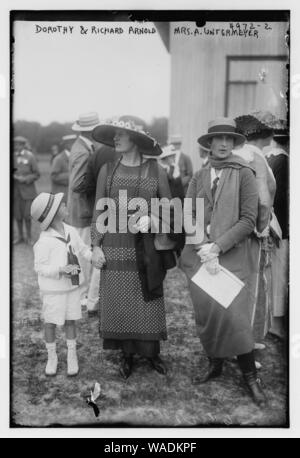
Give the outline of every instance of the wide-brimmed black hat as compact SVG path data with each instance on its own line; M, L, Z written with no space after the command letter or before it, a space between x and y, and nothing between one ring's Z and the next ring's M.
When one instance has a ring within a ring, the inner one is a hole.
M127 117L123 116L123 117L113 120L106 121L95 127L92 133L92 137L98 142L109 146L114 147L114 138L116 129L120 129L129 133L138 146L141 153L150 156L159 156L162 152L161 148L157 141L147 132L145 130L145 125L143 121L140 123L137 122L138 118L129 116Z
M221 117L216 119L209 122L208 126L208 130L207 134L205 134L198 138L198 143L203 147L209 150L210 148L210 141L214 136L221 135L229 135L234 138L235 142L235 146L243 144L247 139L241 134L237 132L236 125L235 121L233 119L226 117Z
M279 119L270 112L261 110L261 111L252 112L246 115L242 115L235 118L236 123L238 131L245 135L246 137L250 135L257 134L261 132L270 131L270 135L274 131L279 127Z

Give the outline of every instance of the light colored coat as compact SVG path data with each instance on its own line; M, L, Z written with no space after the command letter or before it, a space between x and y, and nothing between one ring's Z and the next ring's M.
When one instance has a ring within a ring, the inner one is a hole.
M212 199L211 186L211 169L210 165L197 172L193 177L188 188L187 196L195 202L197 198L204 198L204 229L211 225L210 240L207 233L202 243L213 242L217 243L221 250L219 257L220 264L231 272L244 282L245 286L234 300L227 310L222 307L194 283L191 279L202 265L197 252L201 244L191 244L184 247L181 255L180 266L187 276L189 280L190 293L194 307L197 333L208 356L224 358L246 353L252 351L254 344L251 323L251 311L248 284L248 279L255 266L251 254L250 236L254 229L257 216L258 194L254 173L248 168L244 167L238 171L238 176L233 176L238 179L236 194L232 196L228 192L231 188L226 185L226 179L231 175L227 169L223 170L214 200ZM226 216L223 221L217 220L214 215L218 206Z
M268 163L261 150L253 144L246 144L241 148L234 150L234 154L235 154L241 157L255 170L257 186L259 198L257 223L256 224L258 232L262 232L267 227L269 223L276 190L276 181L272 171L268 164Z
M51 294L55 292L60 293L66 292L78 288L78 286L73 286L70 279L59 274L59 269L67 265L68 261L68 245L56 238L62 236L50 226L46 231L42 231L38 240L34 246L34 269L38 275L38 280L40 291L45 294L51 292ZM64 223L66 238L70 233L70 243L76 256L80 255L88 261L91 261L92 255L91 249L85 245L79 236L76 229ZM84 277L81 271L79 277L80 286L84 281Z

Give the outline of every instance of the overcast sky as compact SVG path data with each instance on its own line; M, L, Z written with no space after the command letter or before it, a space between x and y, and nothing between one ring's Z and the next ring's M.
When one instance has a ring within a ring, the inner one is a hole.
M98 111L100 118L125 114L134 114L148 121L157 116L169 116L170 56L163 44L158 33L138 35L129 33L130 23L52 22L16 21L14 31L15 41L14 64L14 84L15 88L14 107L14 120L22 120L37 121L44 125L53 121L71 122L77 119L79 113ZM122 27L124 34L91 34L91 27ZM40 31L39 27L69 26L73 27L72 32L63 33L58 31L51 33ZM88 29L88 33L84 35L80 33L80 25ZM154 27L152 23L147 23L148 28ZM146 26L139 23L139 27Z

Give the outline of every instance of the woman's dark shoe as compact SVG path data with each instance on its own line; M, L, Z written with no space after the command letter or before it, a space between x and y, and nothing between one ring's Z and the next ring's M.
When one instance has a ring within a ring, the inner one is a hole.
M166 375L167 373L167 369L164 362L160 359L161 358L157 356L153 358L149 358L149 360L153 368L159 373L163 375Z
M261 380L257 375L255 372L249 372L243 374L246 385L254 402L260 407L264 407L267 403L267 399L262 388L262 384Z
M223 367L223 359L219 358L209 358L209 365L205 373L200 374L194 377L193 378L192 383L195 384L200 384L205 383L210 380L218 377L221 376Z
M133 360L133 359L132 355L128 356L123 355L121 359L121 361L119 371L121 375L124 379L128 379L132 372Z

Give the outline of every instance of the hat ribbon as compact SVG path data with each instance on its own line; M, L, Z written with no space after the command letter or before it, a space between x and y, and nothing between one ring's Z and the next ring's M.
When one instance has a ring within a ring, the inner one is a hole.
M54 195L52 194L50 194L49 199L45 208L43 212L39 218L38 219L39 222L41 223L45 220L49 213L54 202Z
M216 133L221 132L236 133L236 129L234 126L222 125L217 125L219 126L214 126L208 129L208 133Z

